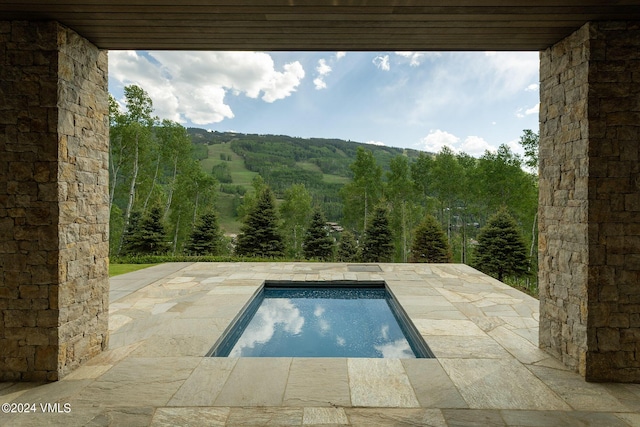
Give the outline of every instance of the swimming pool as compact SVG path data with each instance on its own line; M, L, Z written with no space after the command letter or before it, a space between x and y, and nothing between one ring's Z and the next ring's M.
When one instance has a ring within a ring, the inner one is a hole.
M356 357L379 358L425 358L434 357L430 350L384 282L266 282L229 327L207 355L214 357Z

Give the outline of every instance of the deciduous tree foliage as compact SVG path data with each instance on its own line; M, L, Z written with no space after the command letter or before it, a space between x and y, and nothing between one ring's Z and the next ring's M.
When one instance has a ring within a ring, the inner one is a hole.
M481 271L494 277L501 281L507 276L521 277L527 273L528 261L526 248L521 234L515 221L504 208L489 218L488 223L479 231L478 242L473 262L473 266Z
M414 202L417 196L416 188L411 180L411 175L409 163L407 157L403 156L397 156L390 161L390 170L387 174L387 181L386 192L390 207L390 223L394 238L394 256L393 260L397 262L407 262L410 247L411 237L411 232L419 220L420 205Z
M436 219L431 215L426 215L423 220L415 230L413 244L411 250L411 256L410 261L420 263L446 263L452 261L450 249L446 236Z
M295 259L299 259L302 254L302 244L305 237L305 231L312 213L311 205L312 199L304 184L295 184L284 191L284 199L279 208L282 221L282 230L287 248L287 255Z
M244 218L244 223L237 241L236 254L243 256L270 257L280 257L284 256L284 245L278 224L278 218L273 193L269 187L265 187L258 196L255 204Z
M344 205L344 220L345 224L360 232L364 231L367 227L369 212L376 204L382 195L382 171L371 151L362 147L358 147L355 161L349 166L353 174L353 180L342 188L341 193Z
M365 232L362 247L361 256L363 262L391 262L393 253L393 238L389 222L388 211L384 202L377 205L372 213Z
M334 252L334 243L333 238L329 236L326 225L326 219L323 213L318 209L316 209L313 214L310 222L305 234L303 247L305 259L315 259L323 261L328 261L332 260Z

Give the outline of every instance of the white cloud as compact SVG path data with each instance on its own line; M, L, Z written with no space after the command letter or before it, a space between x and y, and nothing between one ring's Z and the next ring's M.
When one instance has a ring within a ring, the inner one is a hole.
M423 138L421 142L425 150L429 152L438 153L446 146L454 152L458 153L462 152L477 157L483 155L486 150L495 152L495 148L481 137L477 136L467 136L464 140L448 132L438 129L430 131L429 135Z
M336 59L339 60L345 57L346 56L346 52L342 51L338 51L340 52L336 52Z
M408 60L411 67L416 67L422 64L425 59L429 59L433 60L442 56L442 53L438 52L422 52L405 51L395 52L395 54L399 56Z
M368 141L364 144L369 144L379 146L385 146L386 144L380 141L376 141L370 140L372 141Z
M442 130L438 129L436 130L431 130L429 134L421 140L425 150L429 152L437 153L445 146L447 146L455 151L455 146L459 143L460 139L454 135Z
M409 62L410 66L414 67L419 66L425 54L420 52L411 52L407 51L409 52L395 52L395 54L400 56L409 60Z
M532 107L527 109L523 108L519 108L516 112L516 117L521 118L523 118L529 115L538 114L540 105L538 102L537 104Z
M316 68L316 72L318 73L318 76L313 82L317 90L325 89L327 86L325 80L324 82L324 77L331 73L332 69L327 63L325 59L320 59Z
M525 115L539 114L539 111L540 103L537 103L536 105L526 110L525 111Z
M327 86L325 81L320 77L314 79L313 82L316 90L326 89Z
M317 71L319 75L325 75L329 74L332 70L332 68L327 64L325 59L320 59L318 62L318 66L316 67L316 71Z
M538 90L539 88L539 84L535 83L533 84L531 84L525 88L525 91L529 92L533 92Z
M376 67L384 71L390 71L389 55L386 55L382 56L378 55L372 61Z
M482 138L477 136L468 136L464 141L460 147L460 151L461 151L470 155L476 157L482 156L486 151L490 151L495 152L495 148Z
M305 75L302 65L297 61L285 64L280 71L276 70L273 60L269 54L256 52L197 52L155 51L144 53L128 51L110 51L110 75L122 85L137 84L144 88L153 100L156 113L161 117L179 121L189 120L200 125L219 122L234 115L231 109L225 102L224 98L229 91L235 95L243 94L251 98L260 98L264 101L270 103L289 96L295 91Z

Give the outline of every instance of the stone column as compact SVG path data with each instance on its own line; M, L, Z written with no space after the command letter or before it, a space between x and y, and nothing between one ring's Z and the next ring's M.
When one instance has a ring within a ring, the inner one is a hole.
M540 301L540 347L555 355L590 381L640 382L640 34L640 22L595 22L588 24L541 54L540 195L539 199L540 235L539 261Z
M72 31L56 23L16 22L0 21L0 381L24 381L57 380L103 349L107 345L108 297L108 130L107 55Z

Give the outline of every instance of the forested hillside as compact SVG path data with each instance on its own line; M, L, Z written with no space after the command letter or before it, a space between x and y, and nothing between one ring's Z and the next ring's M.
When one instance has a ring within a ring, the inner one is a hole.
M305 139L279 135L253 135L186 128L177 123L153 117L153 103L142 87L128 86L125 90L126 105L122 108L112 98L110 106L110 238L112 256L137 255L143 247L147 253L198 255L207 239L219 239L210 246L210 254L231 253L238 249L237 242L248 242L248 230L260 230L260 223L268 224L276 252L265 249L262 253L279 254L287 259L329 258L317 224L312 232L312 218L324 217L332 224L327 230L335 243L333 253L336 260L350 261L367 260L402 262L433 259L428 250L437 242L440 259L471 264L481 269L474 261L477 244L490 249L495 242L478 243L481 229L497 211L514 219L508 234L525 258L512 272L531 272L529 278L535 281L537 250L537 176L523 167L536 168L538 135L525 129L520 142L525 149L525 158L515 155L506 144L477 158L445 148L438 153L428 153L334 139ZM243 245L243 255L252 257L251 245ZM494 226L494 239L501 239L500 230ZM238 241L221 235L241 235ZM424 222L429 214L434 218L428 224ZM446 238L438 237L438 225ZM316 251L311 242L323 246Z
M231 231L237 231L239 224L236 217L237 208L246 191L251 191L251 180L259 174L271 188L279 200L283 198L286 190L295 184L303 184L310 194L314 205L322 205L328 221L339 222L343 217L340 189L354 177L350 167L356 157L357 148L363 146L372 151L374 157L384 170L389 170L391 161L395 156L402 155L416 160L420 152L416 150L404 150L397 148L363 144L339 139L297 138L281 135L262 135L225 132L212 132L196 128L187 129L197 153L207 152L207 158L201 161L204 170L212 173L221 184L219 207L222 222Z

